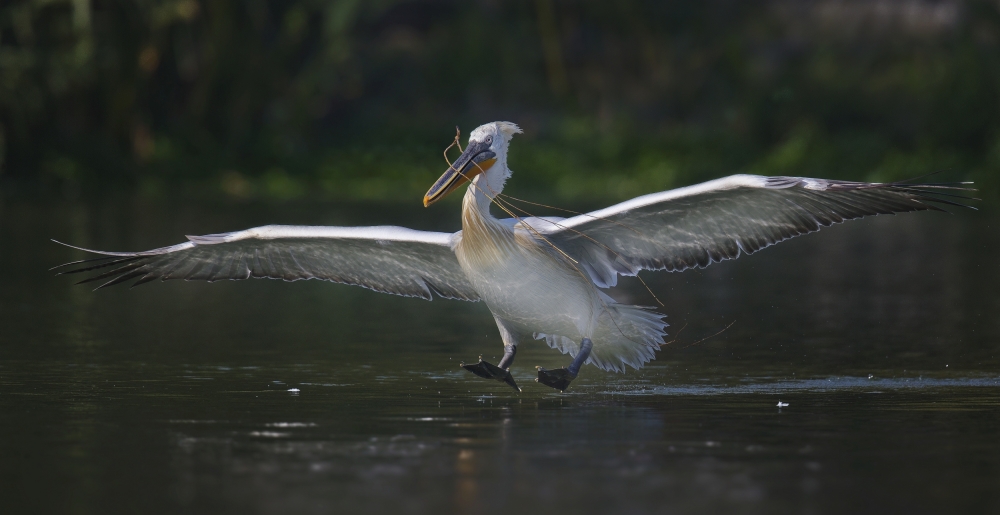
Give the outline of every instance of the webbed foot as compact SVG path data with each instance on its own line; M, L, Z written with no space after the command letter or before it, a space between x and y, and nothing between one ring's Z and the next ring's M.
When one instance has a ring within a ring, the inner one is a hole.
M593 348L593 344L590 338L583 338L580 345L580 348L569 367L550 370L537 366L538 376L535 381L564 392L568 387L571 381L577 377L581 367L585 364L589 357Z
M550 370L541 367L537 367L538 375L535 381L564 392L568 387L571 381L578 376L566 368L562 368Z
M481 355L477 364L465 364L464 362L460 364L463 368L471 372L480 377L488 379L493 379L504 383L510 386L520 393L521 389L516 384L512 376L508 370L498 367L488 362L482 360Z

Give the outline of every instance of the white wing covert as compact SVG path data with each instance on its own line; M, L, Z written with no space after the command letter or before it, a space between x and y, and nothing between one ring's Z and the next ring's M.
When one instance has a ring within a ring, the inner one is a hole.
M271 225L235 232L201 236L188 236L189 242L142 252L109 252L81 249L104 257L68 263L59 267L76 266L60 274L97 273L80 283L108 279L97 289L132 280L134 286L158 279L163 280L176 279L213 281L267 278L289 281L316 279L361 286L375 291L432 300L432 293L445 298L475 301L480 299L463 272L451 247L453 234L428 232L390 226L364 227L320 227Z
M869 183L790 177L768 177L748 175L736 175L692 186L643 196L600 210L566 219L549 218L547 223L535 218L530 225L563 251L579 261L598 286L609 287L617 284L617 275L636 275L641 269L679 271L738 257L742 253L750 254L778 242L848 220L873 215L925 210L943 210L932 203L965 206L937 195L954 196L940 190L969 190L952 184Z

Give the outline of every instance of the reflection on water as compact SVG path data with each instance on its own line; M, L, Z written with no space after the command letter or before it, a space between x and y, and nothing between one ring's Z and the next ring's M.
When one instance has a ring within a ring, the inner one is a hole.
M533 383L534 366L561 366L565 359L537 343L520 350L513 372L524 392L475 378L457 366L480 355L496 360L503 349L490 316L482 304L404 299L319 282L168 283L96 292L49 275L47 268L77 256L46 241L50 237L99 248L142 249L176 242L181 234L218 232L267 223L376 224L406 222L419 228L456 229L448 211L389 209L382 206L293 205L155 206L124 200L91 205L7 204L0 213L0 406L0 505L5 513L34 512L356 513L671 512L988 512L1000 509L997 430L1000 425L1000 320L997 218L989 213L888 217L847 225L783 244L750 257L683 274L648 274L647 280L665 304L674 339L649 367L619 376L587 368L565 395ZM651 302L640 285L628 284L614 295L640 303Z
M703 385L688 385L654 386L639 389L611 390L603 393L634 395L708 395L801 392L835 392L839 391L877 393L896 390L929 390L945 388L978 387L1000 387L1000 377L964 378L938 378L912 377L885 379L878 379L870 376L866 378L856 377L836 377L832 378L769 382L758 382L729 386Z

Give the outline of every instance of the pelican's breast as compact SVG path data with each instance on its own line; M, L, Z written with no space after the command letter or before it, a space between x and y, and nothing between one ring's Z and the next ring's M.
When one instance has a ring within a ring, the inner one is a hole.
M595 307L600 305L596 289L591 282L568 262L550 249L543 247L546 243L520 231L515 231L489 216L481 214L477 208L463 206L463 234L455 249L460 264L481 297L495 314L528 333L538 332L576 337L588 336L595 319Z

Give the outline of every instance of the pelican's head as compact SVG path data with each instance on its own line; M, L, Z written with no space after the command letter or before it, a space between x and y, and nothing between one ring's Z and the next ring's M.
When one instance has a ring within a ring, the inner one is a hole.
M515 123L499 121L485 124L470 132L468 143L464 151L427 192L423 200L425 207L443 198L463 184L474 179L478 188L491 198L500 192L510 172L506 165L507 150L511 138L522 131ZM483 177L477 177L481 173Z

